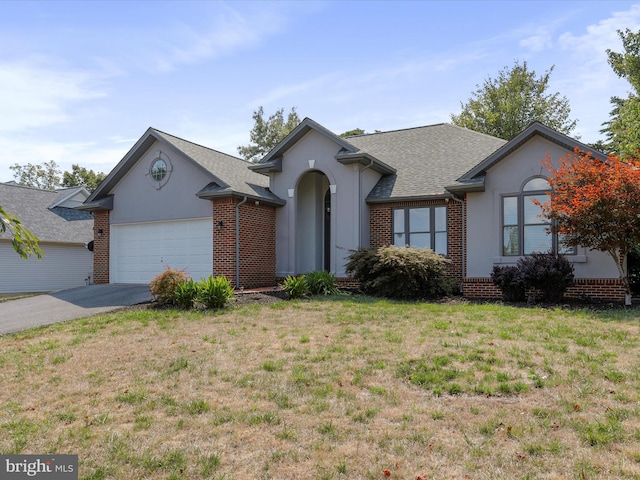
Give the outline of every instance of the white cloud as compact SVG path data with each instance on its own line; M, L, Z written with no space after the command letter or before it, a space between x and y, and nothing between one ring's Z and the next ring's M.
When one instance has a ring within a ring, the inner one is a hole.
M543 27L538 30L535 34L523 39L519 42L520 46L524 48L534 52L540 52L551 48L553 44L552 39L552 33L550 28Z
M613 12L610 18L602 20L596 24L587 26L586 31L580 35L569 32L559 35L558 44L561 49L568 51L575 63L583 65L583 70L589 70L591 75L610 69L606 61L606 50L611 49L615 51L620 51L622 47L617 31L628 28L635 31L640 28L640 4L632 6L628 11Z
M237 10L221 3L216 5L222 8L205 26L197 27L193 24L179 23L165 29L162 36L154 39L153 44L147 46L151 53L151 68L156 71L163 72L170 72L176 69L181 65L188 65L231 54L239 50L256 46L266 37L282 30L285 19L274 10L262 9L243 15Z
M14 132L36 127L40 127L67 121L71 118L67 108L71 105L83 101L106 95L91 85L94 79L88 72L59 70L40 61L21 61L9 63L0 63L0 92L3 92L0 104L0 132Z
M22 165L29 163L38 164L52 160L56 162L62 171L70 170L72 164L78 164L93 171L108 173L124 156L134 142L115 146L111 143L99 144L95 142L58 142L46 140L42 141L35 137L23 138L18 142L9 137L0 137L0 150L4 153L0 163L0 182L13 180L13 173L8 167L16 163Z

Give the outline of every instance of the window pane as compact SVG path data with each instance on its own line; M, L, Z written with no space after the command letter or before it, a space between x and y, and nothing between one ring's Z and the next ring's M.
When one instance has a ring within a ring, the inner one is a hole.
M435 225L435 232L443 232L447 230L446 207L434 207Z
M524 224L537 224L548 223L548 220L541 216L539 216L542 212L541 207L533 203L533 199L536 199L542 203L543 203L548 199L548 195L529 195L523 197L524 209Z
M547 231L548 225L537 225L533 226L524 226L524 254L530 254L536 252L541 252L543 253L551 251L552 245L552 236Z
M415 208L409 210L409 226L410 232L426 232L430 231L430 208Z
M559 254L570 255L575 255L577 252L577 248L574 246L568 246L564 244L563 240L564 240L563 235L558 235L558 252Z
M539 177L532 179L526 183L523 187L523 191L530 191L549 190L550 188L548 181L544 178Z
M394 233L403 233L405 230L404 223L405 214L405 210L401 209L393 210Z
M431 248L431 237L430 233L412 233L410 236L410 246L417 248Z
M395 233L394 236L394 245L403 247L406 246L406 235L403 233Z
M503 225L518 225L518 220L517 197L503 197Z
M435 246L434 251L439 254L446 255L447 253L447 232L435 233Z
M503 228L503 255L519 255L519 245L518 226L508 226Z

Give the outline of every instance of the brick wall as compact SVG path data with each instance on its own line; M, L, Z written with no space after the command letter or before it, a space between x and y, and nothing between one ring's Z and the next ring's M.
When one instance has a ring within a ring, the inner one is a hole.
M213 276L225 276L235 287L235 208L236 200L232 198L221 198L212 201L213 213Z
M267 206L262 204L256 205L255 202L250 201L240 206L240 247L241 259L240 272L241 286L249 288L275 285L276 259L276 214L275 207Z
M426 200L422 201L408 201L369 205L370 239L370 246L374 248L393 244L393 208L412 208L428 206L447 206L447 232L448 256L452 262L448 270L450 276L459 280L463 278L463 264L462 247L463 231L462 222L464 205L460 202L454 201L446 202L442 200Z
M624 287L619 279L576 279L574 285L568 288L564 298L570 299L600 301L624 301L625 294ZM501 292L492 282L491 278L465 278L463 282L463 296L467 298L486 299L497 299L501 298Z
M106 210L102 210L93 212L94 220L94 240L93 263L93 283L98 284L108 284L110 279L109 276L110 250L110 211Z
M240 285L236 285L236 241L235 237L236 229L236 205L241 201L233 198L224 198L212 200L213 212L213 274L226 276L234 287L252 288L275 285L275 267L276 263L275 254L275 208L261 204L256 205L254 201L248 201L239 207L240 227ZM222 226L217 226L221 220Z

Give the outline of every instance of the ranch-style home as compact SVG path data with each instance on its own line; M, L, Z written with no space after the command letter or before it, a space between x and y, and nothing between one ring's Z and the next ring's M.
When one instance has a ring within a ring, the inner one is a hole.
M0 236L0 255L2 270L0 277L0 293L47 292L86 285L92 281L93 257L85 245L93 239L93 220L90 214L74 209L88 199L89 193L84 187L60 189L54 191L38 189L19 185L14 182L0 183L0 203L6 211L17 216L39 239L39 245L45 255L39 260L34 255L25 260L15 253L11 243L11 236L7 234Z
M510 142L448 124L443 124L342 138L308 117L258 163L250 163L151 128L138 141L80 208L94 214L94 279L96 283L146 283L168 266L186 271L193 278L224 274L237 287L273 286L284 277L323 269L346 281L345 266L350 250L393 244L430 248L452 259L450 274L459 280L462 293L468 297L495 297L501 295L489 279L493 265L515 264L520 257L536 251L560 251L575 265L576 283L567 294L576 297L620 300L625 297L615 264L606 254L581 248L569 249L549 229L532 199L544 199L548 187L541 161L548 152L555 160L577 147L588 150L588 146L535 122Z

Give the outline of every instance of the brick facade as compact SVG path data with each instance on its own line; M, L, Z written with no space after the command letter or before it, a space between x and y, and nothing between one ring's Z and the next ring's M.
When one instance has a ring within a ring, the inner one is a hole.
M96 284L108 284L110 279L109 273L110 257L110 211L106 210L93 211L94 222L93 281Z
M620 279L575 279L574 285L568 288L565 294L565 299L570 299L594 301L624 301L625 293L624 287ZM463 281L463 296L467 298L484 299L499 299L503 296L500 291L492 282L491 278L465 278Z
M393 208L415 208L429 206L447 206L447 243L448 257L452 262L448 269L449 276L462 281L463 275L463 263L462 244L463 234L462 223L464 202L439 200L424 200L420 201L408 201L369 205L370 221L370 246L374 248L393 244Z
M254 288L275 285L275 267L276 263L275 254L276 250L275 243L276 234L275 229L275 208L249 201L239 206L240 232L240 268L239 272L240 282L236 286L236 206L241 201L232 197L212 200L213 212L213 274L226 276L234 287Z

